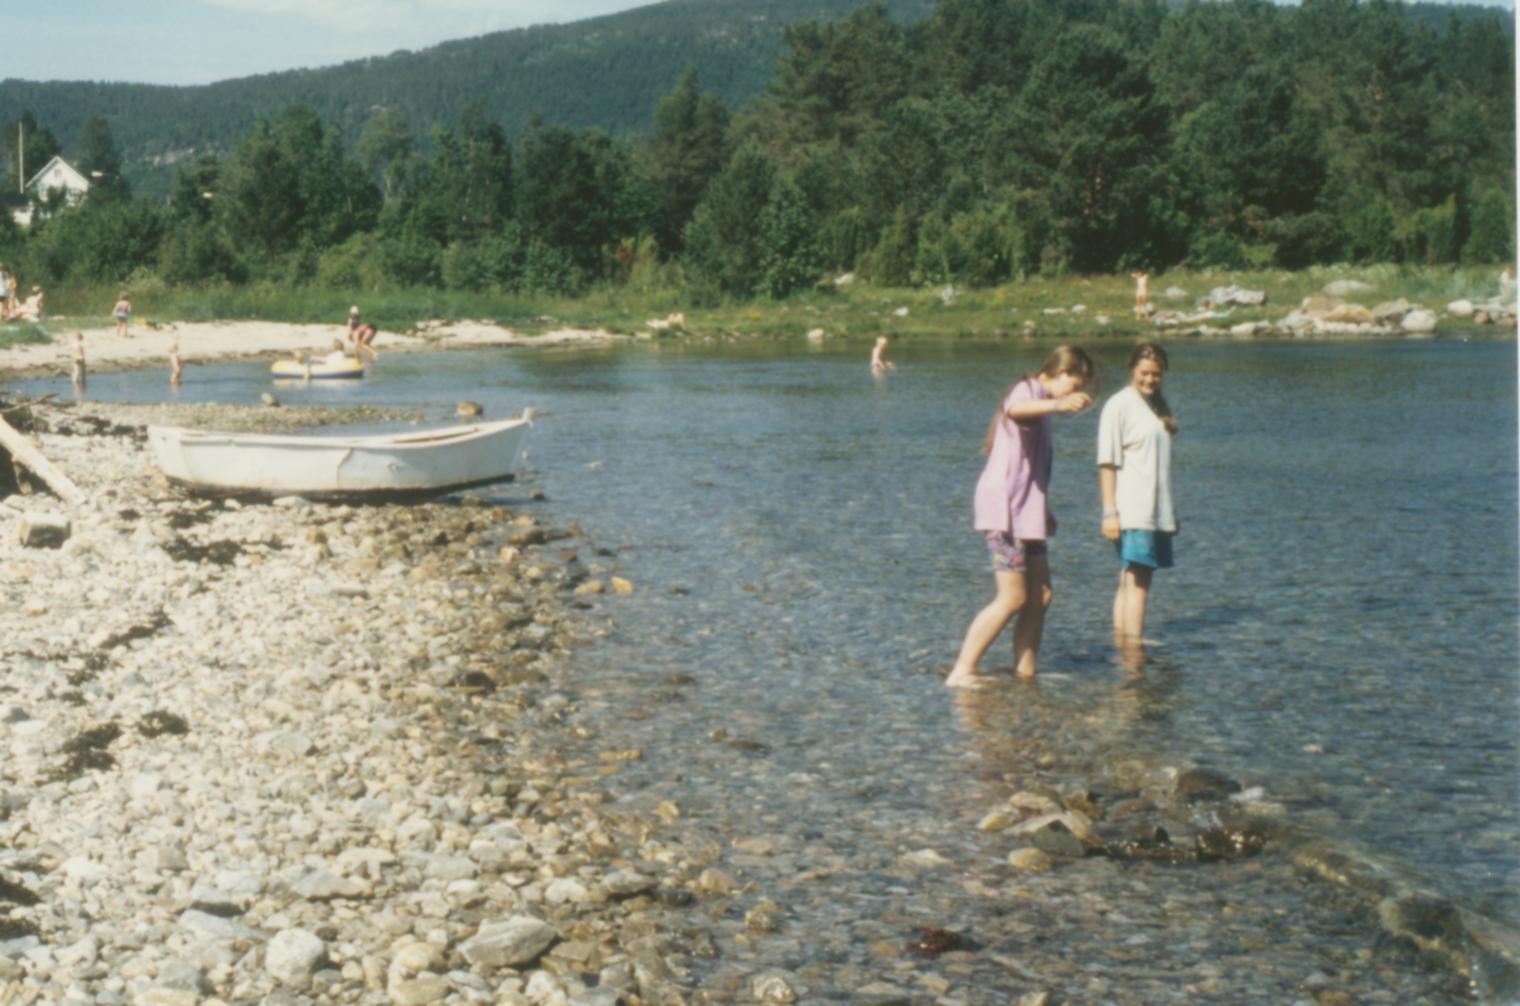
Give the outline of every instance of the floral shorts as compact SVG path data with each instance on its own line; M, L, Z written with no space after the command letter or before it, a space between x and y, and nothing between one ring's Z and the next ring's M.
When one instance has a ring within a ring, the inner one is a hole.
M1044 556L1047 550L1045 541L1032 539L1015 539L1009 532L986 532L986 539L994 572L1024 572L1029 558Z

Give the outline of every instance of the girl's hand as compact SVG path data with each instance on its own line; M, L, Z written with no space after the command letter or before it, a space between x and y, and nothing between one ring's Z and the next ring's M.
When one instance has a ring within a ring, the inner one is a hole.
M1073 392L1055 400L1054 411L1061 413L1072 414L1081 412L1092 404L1091 396L1083 392Z
M1119 517L1115 515L1102 518L1101 527L1101 532L1104 538L1110 541L1118 541L1121 536L1121 530Z

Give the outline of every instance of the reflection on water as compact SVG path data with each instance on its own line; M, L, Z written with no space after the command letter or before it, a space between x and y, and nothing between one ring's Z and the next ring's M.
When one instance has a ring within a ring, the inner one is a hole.
M1290 805L1302 824L1374 847L1426 884L1490 914L1520 922L1515 693L1517 606L1515 344L1174 345L1167 392L1182 421L1175 465L1182 519L1177 569L1157 574L1148 629L1160 641L1137 676L1117 665L1108 637L1114 558L1096 531L1095 412L1057 424L1053 507L1062 525L1050 551L1056 599L1047 622L1041 681L955 696L939 685L967 621L993 589L969 511L982 431L1002 388L1039 364L1048 346L896 346L897 372L872 381L862 345L842 350L764 345L388 356L365 382L281 391L284 401L422 407L442 418L465 396L500 416L529 404L550 415L534 431L530 462L554 509L588 529L640 589L607 605L617 632L576 657L587 719L604 740L646 751L618 778L623 800L674 800L722 837L769 837L776 854L740 858L745 873L792 894L796 928L756 961L833 962L815 987L839 993L884 971L872 943L900 940L907 922L963 926L1015 944L1026 923L1007 918L1011 898L1042 925L1071 940L1073 922L1041 915L1031 898L1091 900L1136 921L1155 974L1212 960L1306 896L1280 863L1156 876L1103 863L1014 886L1001 863L1011 844L974 828L983 814L1023 784L1093 780L1119 762L1208 763ZM268 385L257 364L192 368L180 399L254 401ZM1329 968L1339 935L1280 938L1260 953L1279 970ZM161 374L92 376L91 397L161 399ZM1220 900L1276 907L1208 931ZM1122 385L1123 347L1099 353L1108 392ZM941 871L904 867L903 854L931 848L950 865ZM1007 636L987 654L985 672L1010 667ZM1090 963L1100 985L1124 966Z

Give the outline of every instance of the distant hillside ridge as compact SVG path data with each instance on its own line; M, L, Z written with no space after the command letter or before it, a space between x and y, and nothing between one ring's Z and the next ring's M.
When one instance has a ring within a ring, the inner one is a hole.
M255 121L297 102L308 104L351 144L376 108L401 108L418 138L426 139L434 124L453 120L470 101L476 101L513 136L534 115L549 123L600 128L614 135L641 133L649 127L654 107L689 65L697 69L701 85L735 109L767 85L788 24L808 20L838 20L871 0L667 0L629 11L565 24L521 28L322 68L277 72L193 87L91 82L0 81L0 123L13 122L26 110L52 132L70 157L85 121L96 115L108 119L127 177L144 192L167 192L174 166L206 152L224 154L237 144ZM935 0L885 0L883 5L895 19L914 21L931 14Z
M404 112L414 133L424 141L435 124L451 121L474 100L513 137L530 118L577 127L597 127L619 137L647 131L655 105L689 65L697 69L702 90L715 93L733 110L766 88L788 24L810 20L836 21L872 0L667 0L629 11L565 24L516 29L322 68L285 71L196 86L168 86L121 83L0 81L0 123L11 123L27 110L60 141L65 157L74 156L84 122L97 115L108 120L128 178L141 193L166 194L176 166L204 153L225 154L240 142L254 122L298 102L310 106L351 145L376 109L395 106ZM1490 7L1418 3L1405 6L1406 15L1433 26L1451 17L1498 16L1507 34L1514 35L1514 11ZM936 0L881 0L890 17L907 23L932 14Z

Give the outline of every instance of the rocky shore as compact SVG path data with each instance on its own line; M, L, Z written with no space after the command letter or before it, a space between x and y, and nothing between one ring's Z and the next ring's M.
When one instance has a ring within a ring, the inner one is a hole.
M8 497L3 504L0 723L0 1000L8 1004L389 1003L660 1003L682 1001L680 956L669 944L670 916L699 895L702 867L661 818L604 813L596 786L639 752L605 750L574 763L557 754L556 735L572 730L561 689L565 653L602 629L585 596L612 587L606 556L588 554L575 529L553 527L523 508L467 499L413 507L279 506L186 500L170 492L144 455L145 422L188 419L162 407L37 407L7 412L88 495L88 503L70 510L46 494ZM334 421L334 415L200 406L196 418L228 428ZM55 547L24 547L15 533L20 511L68 519L67 538Z

